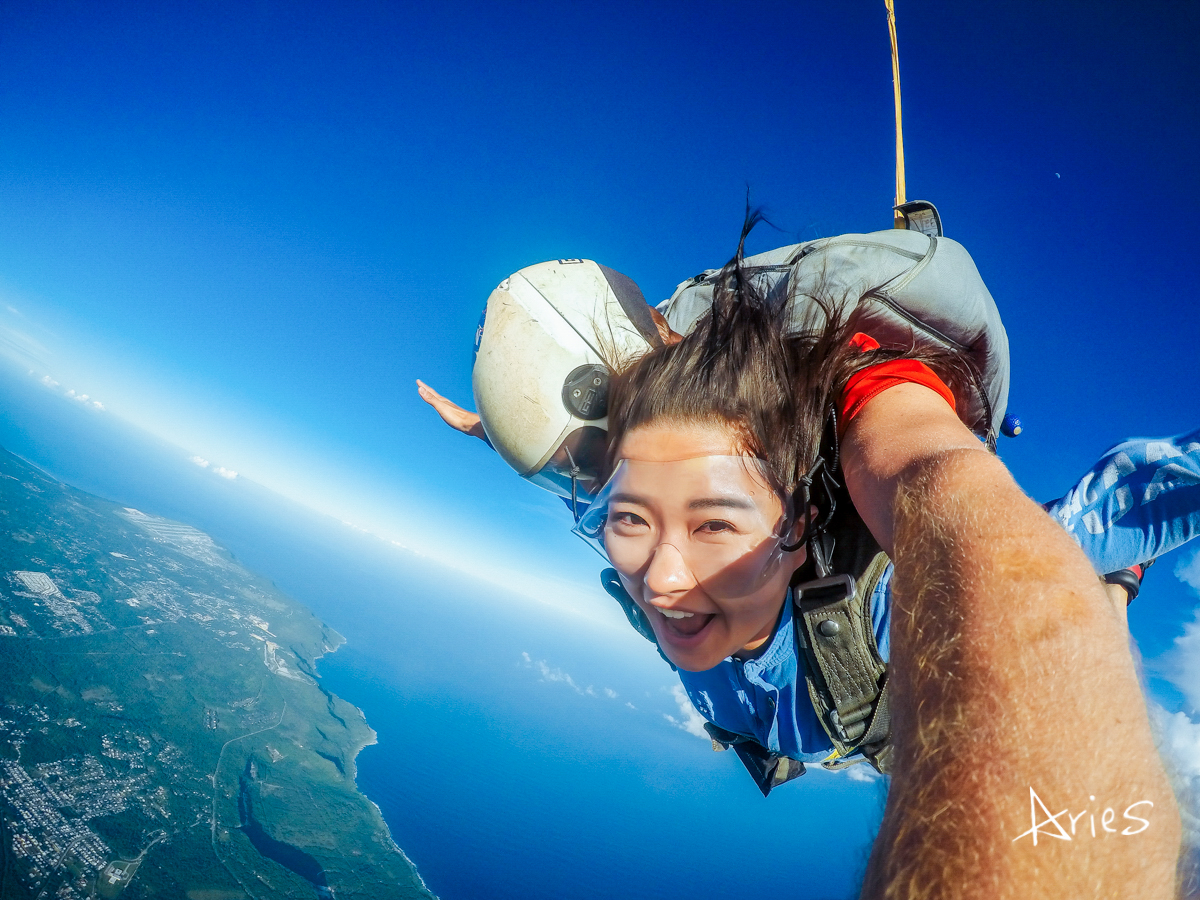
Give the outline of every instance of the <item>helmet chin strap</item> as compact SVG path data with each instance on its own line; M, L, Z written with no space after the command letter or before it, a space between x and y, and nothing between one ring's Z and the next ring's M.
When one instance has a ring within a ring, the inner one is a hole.
M571 468L569 472L571 480L571 509L575 524L578 524L581 518L581 514L578 507L577 489L578 477L581 473L581 469L571 453L570 448L564 445L564 449L571 464Z

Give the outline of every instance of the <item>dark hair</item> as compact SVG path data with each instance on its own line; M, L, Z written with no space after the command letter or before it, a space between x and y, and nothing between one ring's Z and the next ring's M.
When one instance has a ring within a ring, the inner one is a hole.
M850 377L861 368L900 357L917 358L936 367L944 377L957 377L960 366L949 351L908 348L883 348L863 352L849 343L854 330L847 312L854 304L820 296L807 297L820 311L814 328L794 332L793 305L802 297L764 294L754 270L743 263L746 236L763 217L759 211L747 213L736 254L714 278L712 307L678 343L655 348L628 364L616 366L610 389L608 419L609 441L605 475L612 471L622 438L633 429L654 422L711 423L731 428L742 450L761 459L770 485L786 500L793 497L821 451L822 443L834 445L834 411ZM826 463L836 465L832 446L826 446Z

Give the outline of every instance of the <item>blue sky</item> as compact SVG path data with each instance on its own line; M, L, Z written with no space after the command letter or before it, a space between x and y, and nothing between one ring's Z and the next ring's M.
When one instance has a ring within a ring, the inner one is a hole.
M893 184L891 70L882 4L609 4L600 10L553 4L179 4L14 2L0 12L0 321L7 350L31 370L212 463L428 554L508 579L563 578L594 590L594 559L566 532L560 504L518 482L484 446L445 430L412 390L417 376L469 405L471 335L488 291L512 270L550 257L592 257L632 276L654 302L695 271L722 263L734 246L747 187L783 232L759 229L758 250L803 238L888 227ZM1027 432L1001 449L1024 485L1039 500L1058 496L1106 446L1130 434L1178 432L1200 421L1200 401L1190 387L1200 361L1192 293L1200 180L1192 160L1199 137L1198 66L1190 41L1200 18L1194 5L1009 4L970 8L901 1L899 10L909 195L937 202L949 233L970 248L1002 310L1013 346L1012 406Z
M518 483L485 447L445 430L412 390L416 376L469 404L470 337L489 290L509 272L546 257L591 256L634 277L652 301L667 296L677 282L731 254L747 188L783 231L756 233L757 249L803 238L888 227L893 186L891 78L883 4L608 4L602 10L555 4L179 4L10 2L0 12L0 316L6 350L34 372L210 462L407 545L472 567L592 582L594 563L565 531L558 502ZM1027 432L1001 450L1034 497L1056 497L1106 446L1132 433L1175 433L1198 422L1196 316L1191 303L1200 179L1192 160L1199 136L1195 5L1004 4L974 7L899 3L909 195L936 201L950 234L970 248L1005 317L1013 348L1012 406Z
M435 551L465 532L483 533L502 558L584 560L563 534L555 503L521 488L486 451L441 430L411 389L415 376L469 402L469 337L488 291L511 270L547 258L586 255L630 274L655 301L696 270L721 263L732 250L747 186L785 233L758 233L759 248L819 235L887 227L893 186L890 66L881 4L611 4L599 10L551 4L84 4L6 3L0 17L0 279L6 327L38 342L29 366L210 461L414 546ZM949 233L971 249L1006 318L1014 350L1013 406L1029 428L1006 452L1033 495L1051 497L1107 444L1129 433L1178 431L1197 420L1197 399L1183 388L1198 359L1189 298L1199 177L1191 163L1197 136L1195 7L1168 3L1129 8L1013 3L972 9L900 2L909 194L938 202Z
M891 68L882 2L544 4L10 2L0 9L0 351L53 393L87 394L93 415L124 418L218 467L455 565L610 621L617 614L596 599L594 555L568 534L562 504L519 482L483 445L447 431L414 393L415 377L469 404L471 337L488 292L511 271L547 258L591 257L633 277L652 301L733 252L747 189L782 231L758 230L753 250L838 233L889 228L893 185ZM1200 424L1200 318L1193 299L1200 216L1198 5L1172 2L953 4L898 0L909 196L935 201L950 235L970 249L1004 316L1014 354L1011 404L1027 431L1000 449L1024 486L1039 500L1058 496L1107 446L1131 434L1171 434ZM1168 652L1196 598L1170 571L1183 557L1153 571L1131 621L1148 658ZM1181 646L1200 659L1199 624ZM1179 570L1200 589L1195 566Z

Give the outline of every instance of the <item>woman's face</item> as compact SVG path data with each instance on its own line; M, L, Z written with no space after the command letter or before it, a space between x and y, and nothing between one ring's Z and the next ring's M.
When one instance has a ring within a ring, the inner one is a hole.
M757 650L771 637L792 573L804 560L804 549L785 553L780 546L795 539L781 534L785 513L781 500L763 478L753 458L740 454L734 434L722 425L651 424L628 432L618 449L618 458L625 461L614 475L604 533L604 546L627 591L647 616L665 654L681 669L699 672L713 667L730 655Z

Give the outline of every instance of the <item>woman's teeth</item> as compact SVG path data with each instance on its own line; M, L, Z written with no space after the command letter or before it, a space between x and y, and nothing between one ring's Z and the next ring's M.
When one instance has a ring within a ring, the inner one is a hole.
M666 617L676 619L688 618L694 616L694 613L678 610L660 609L658 610Z

